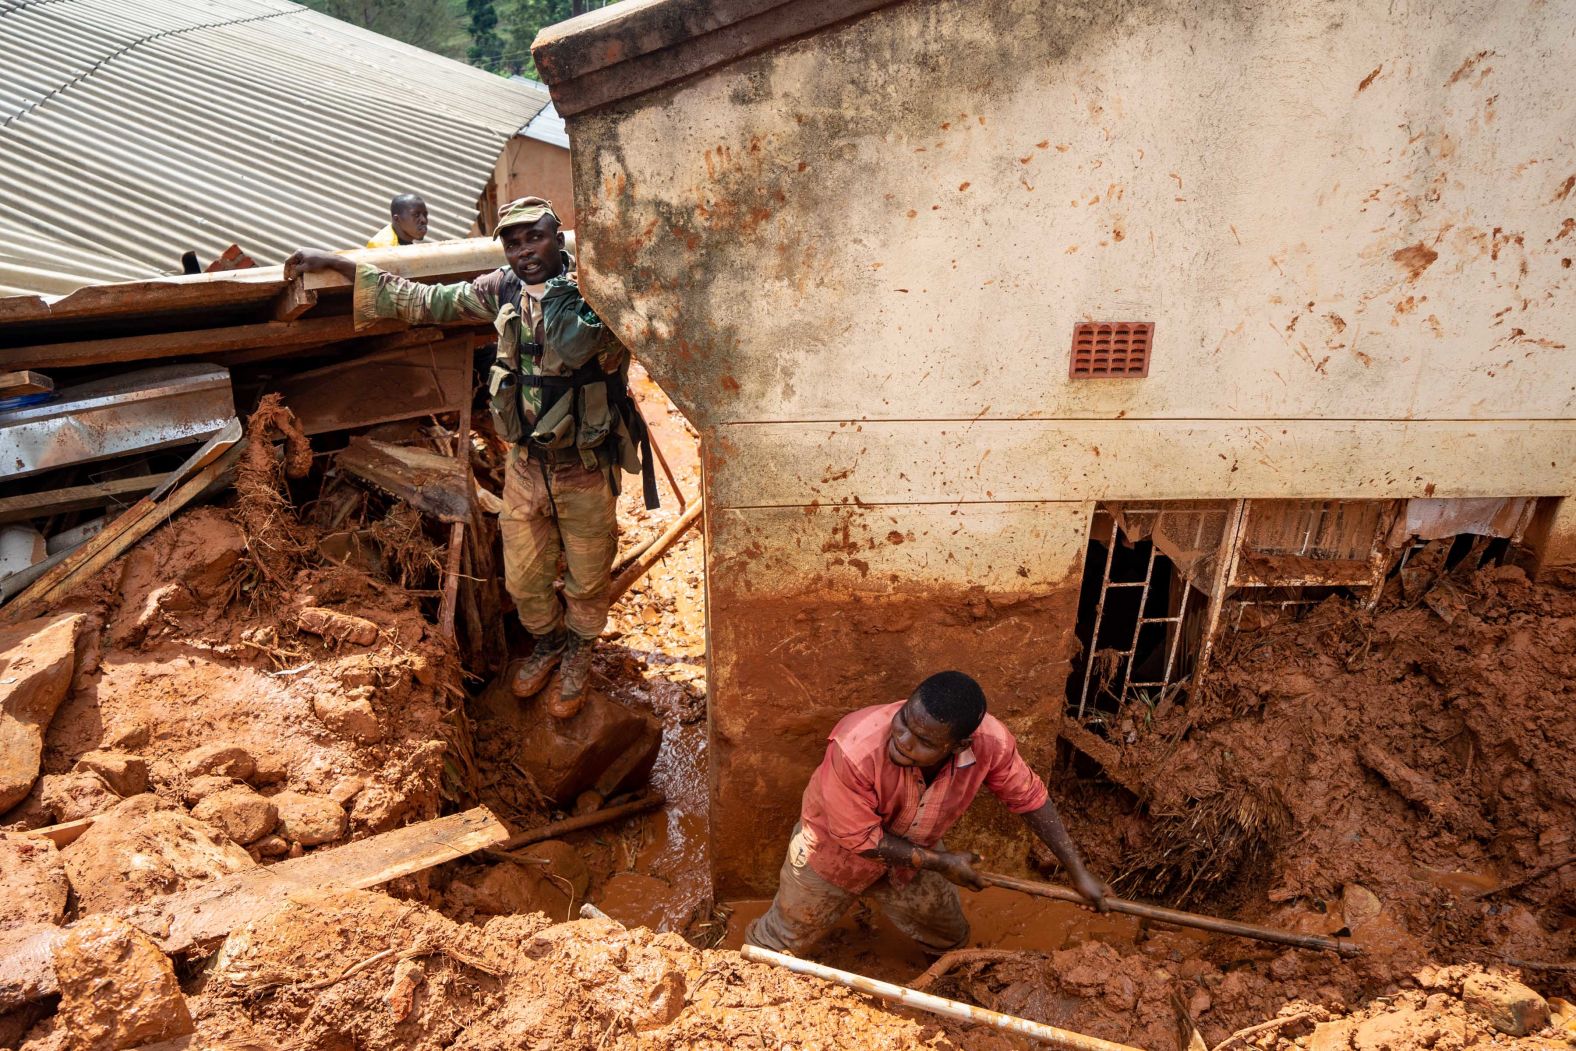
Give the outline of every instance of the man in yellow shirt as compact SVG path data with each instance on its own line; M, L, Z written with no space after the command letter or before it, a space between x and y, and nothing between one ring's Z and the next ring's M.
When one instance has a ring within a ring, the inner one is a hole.
M368 249L412 244L423 240L428 230L428 209L424 200L417 194L406 193L396 196L390 203L390 223L384 227L365 244Z

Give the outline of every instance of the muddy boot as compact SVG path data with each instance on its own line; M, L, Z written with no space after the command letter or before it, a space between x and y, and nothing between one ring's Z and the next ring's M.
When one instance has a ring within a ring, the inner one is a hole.
M542 636L533 636L534 644L531 655L520 663L511 681L511 689L515 697L523 699L531 697L540 692L547 683L564 655L568 634L563 628L554 633Z
M562 662L559 696L548 702L547 711L555 718L562 720L573 718L583 708L591 667L592 649L595 640L569 631L567 645Z

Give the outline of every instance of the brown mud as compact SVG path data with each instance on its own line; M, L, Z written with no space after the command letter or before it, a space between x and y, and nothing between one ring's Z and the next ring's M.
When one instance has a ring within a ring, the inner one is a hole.
M1051 778L1053 794L1093 868L1127 895L1310 932L1348 932L1370 951L1354 960L1165 928L994 889L964 896L974 952L933 965L876 913L856 907L816 955L830 965L1153 1051L1185 1048L1193 1025L1207 1046L1232 1048L1402 1051L1576 1047L1571 961L1576 954L1576 865L1505 893L1476 897L1570 853L1576 829L1576 754L1570 684L1576 668L1576 592L1492 568L1450 576L1430 598L1393 590L1373 615L1333 600L1298 621L1246 628L1222 639L1213 675L1184 702L1114 714L1105 725L1115 771L1061 748ZM281 499L187 511L147 539L69 600L92 617L75 686L48 729L43 767L51 782L3 818L11 830L49 824L63 805L102 814L95 832L61 853L13 835L0 840L0 874L21 914L59 923L213 875L404 824L469 801L444 774L445 759L474 763L471 791L517 830L558 816L511 763L489 719L456 736L454 706L479 690L434 625L432 540L418 520L378 511L391 557L350 567L317 557L321 525L294 509L281 460L258 445L246 487ZM593 689L660 722L664 739L652 780L668 799L662 810L531 847L526 865L473 857L375 891L301 900L235 930L217 953L176 968L195 1048L279 1048L951 1048L994 1051L1026 1046L991 1031L894 1009L835 986L744 961L732 951L765 900L712 904L703 546L697 529L617 604L594 667ZM954 649L978 651L980 622L1051 623L1058 595L1020 605L967 594L922 616L906 607L855 603L824 619L811 601L758 610L755 630L789 641L824 630L856 633L884 668L918 660L907 637L942 635ZM1043 664L996 647L991 696L1022 698L1006 715L1038 725L1037 765L1051 765ZM80 1047L75 1001L0 1016L0 1046L42 1051ZM686 496L700 498L693 436L653 386L635 381ZM958 836L1008 870L1028 863L1006 817L983 805ZM626 552L677 518L676 500L646 513L632 485L620 500ZM788 650L776 666L728 669L780 700L811 672ZM377 629L365 645L303 631L304 607L367 620ZM755 837L768 885L783 846L761 814L730 834ZM891 685L855 667L827 670L847 697L878 696ZM783 715L794 749L809 748L813 712ZM565 920L587 899L615 921ZM125 803L141 767L148 793Z

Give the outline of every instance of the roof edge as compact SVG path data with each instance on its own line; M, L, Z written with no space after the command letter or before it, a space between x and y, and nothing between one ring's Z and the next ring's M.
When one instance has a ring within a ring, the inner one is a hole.
M559 116L569 117L647 93L721 65L866 14L901 0L627 0L542 29L532 44L532 54L541 78L548 84Z

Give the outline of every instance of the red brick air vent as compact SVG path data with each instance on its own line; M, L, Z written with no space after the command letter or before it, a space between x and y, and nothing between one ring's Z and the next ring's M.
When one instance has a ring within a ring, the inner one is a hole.
M1071 378L1143 378L1148 374L1154 326L1153 322L1087 322L1075 324L1069 374Z

